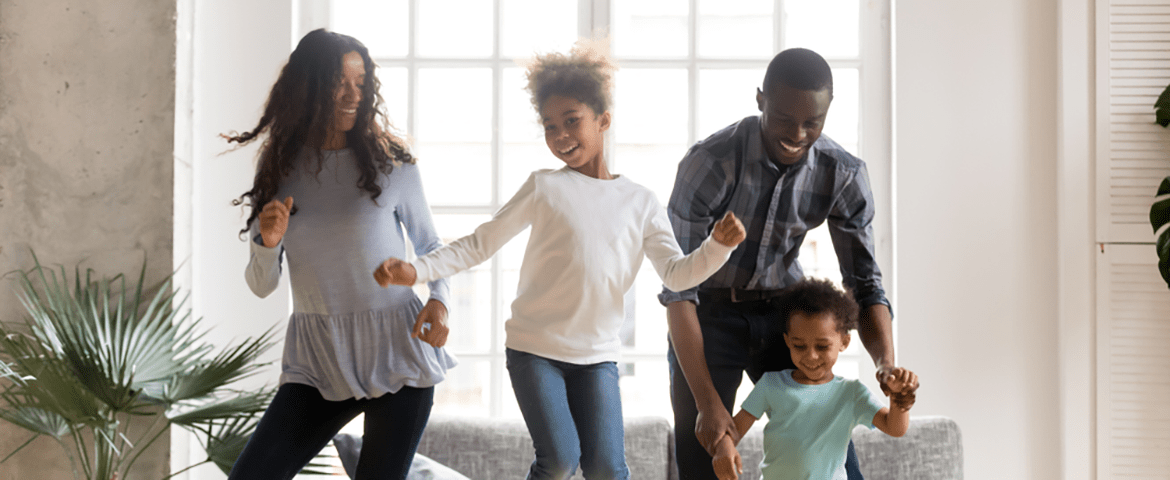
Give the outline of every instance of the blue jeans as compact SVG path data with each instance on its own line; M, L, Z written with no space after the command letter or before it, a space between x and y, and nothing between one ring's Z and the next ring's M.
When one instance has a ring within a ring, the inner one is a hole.
M579 462L586 479L628 479L629 474L624 455L624 434L617 366L614 362L580 365L558 361L519 351L506 349L507 366L518 404L533 441L536 456L527 476L528 480L567 479L575 472Z
M741 302L717 301L707 298L701 293L697 312L704 343L704 352L711 379L725 407L734 414L735 396L745 371L753 383L759 380L765 372L795 368L788 348L777 331L780 327L777 307L769 300ZM671 397L675 421L675 457L681 480L715 480L711 457L699 442L694 433L697 414L696 403L672 347L668 347L668 360L670 368ZM845 469L849 480L863 480L853 442L849 441Z
M304 384L286 383L280 387L229 475L229 480L291 480L330 440L341 428L360 413L365 413L362 451L354 479L405 479L433 405L433 387L423 388L402 387L398 392L371 399L334 401L325 400L316 388Z

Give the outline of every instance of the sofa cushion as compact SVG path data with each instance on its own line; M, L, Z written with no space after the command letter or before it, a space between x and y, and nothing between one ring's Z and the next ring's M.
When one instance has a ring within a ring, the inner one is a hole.
M456 471L441 464L417 452L413 459L406 480L471 480ZM347 476L352 479L355 474L362 444L362 438L356 435L340 433L334 437L333 441L343 468Z
M433 415L430 419L417 451L474 479L493 479L524 478L534 457L533 446L524 422L519 419L491 419ZM626 458L632 479L658 480L668 478L667 467L672 463L669 443L671 426L664 417L636 417L624 419ZM579 468L573 479L583 479Z

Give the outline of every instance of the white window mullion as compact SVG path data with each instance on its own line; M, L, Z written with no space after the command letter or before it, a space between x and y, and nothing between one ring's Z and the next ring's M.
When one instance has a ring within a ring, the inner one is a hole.
M698 116L699 66L697 57L699 37L699 0L689 0L689 28L691 33L688 37L688 57L686 66L688 74L688 131L687 144L694 144L702 133L698 131L697 114Z
M784 0L775 0L773 16L774 23L773 30L774 52L778 53L785 48L784 34L787 21Z

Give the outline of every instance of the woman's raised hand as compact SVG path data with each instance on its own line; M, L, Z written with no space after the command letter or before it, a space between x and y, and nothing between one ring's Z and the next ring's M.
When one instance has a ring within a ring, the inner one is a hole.
M385 261L374 271L373 275L378 284L384 288L390 285L397 285L410 286L414 284L417 277L417 273L414 267L408 263L398 258L390 258Z
M745 228L739 219L729 210L725 214L715 225L711 234L714 239L721 244L730 247L736 246L746 238L746 232Z
M290 212L293 205L293 197L287 197L282 201L274 199L264 206L258 217L260 224L260 232L264 246L268 248L273 248L279 244L287 230Z

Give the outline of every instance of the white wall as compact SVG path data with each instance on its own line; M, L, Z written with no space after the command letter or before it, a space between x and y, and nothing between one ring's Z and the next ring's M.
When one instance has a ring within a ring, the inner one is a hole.
M215 328L208 337L219 345L261 334L275 326L278 339L282 340L289 308L286 284L262 301L252 294L242 276L250 251L237 235L247 217L247 211L229 203L251 187L257 144L234 151L218 134L252 129L259 120L268 92L292 49L292 2L285 0L252 0L245 2L226 0L179 0L179 70L190 72L179 77L179 101L176 125L176 192L191 191L190 197L176 198L176 233L189 235L189 241L176 243L176 262L186 261L189 269L183 272L192 287L194 312ZM172 466L177 471L206 457L199 445L181 431L173 431ZM275 364L243 383L247 387L277 384L281 347L280 343L265 356ZM190 471L186 479L221 479L226 477L213 466L205 464Z
M1057 265L1057 0L954 2L899 0L895 6L897 258L900 363L918 371L924 380L915 414L940 414L955 418L963 430L967 479L1013 478L1042 479L1060 478L1060 393L1058 379Z

